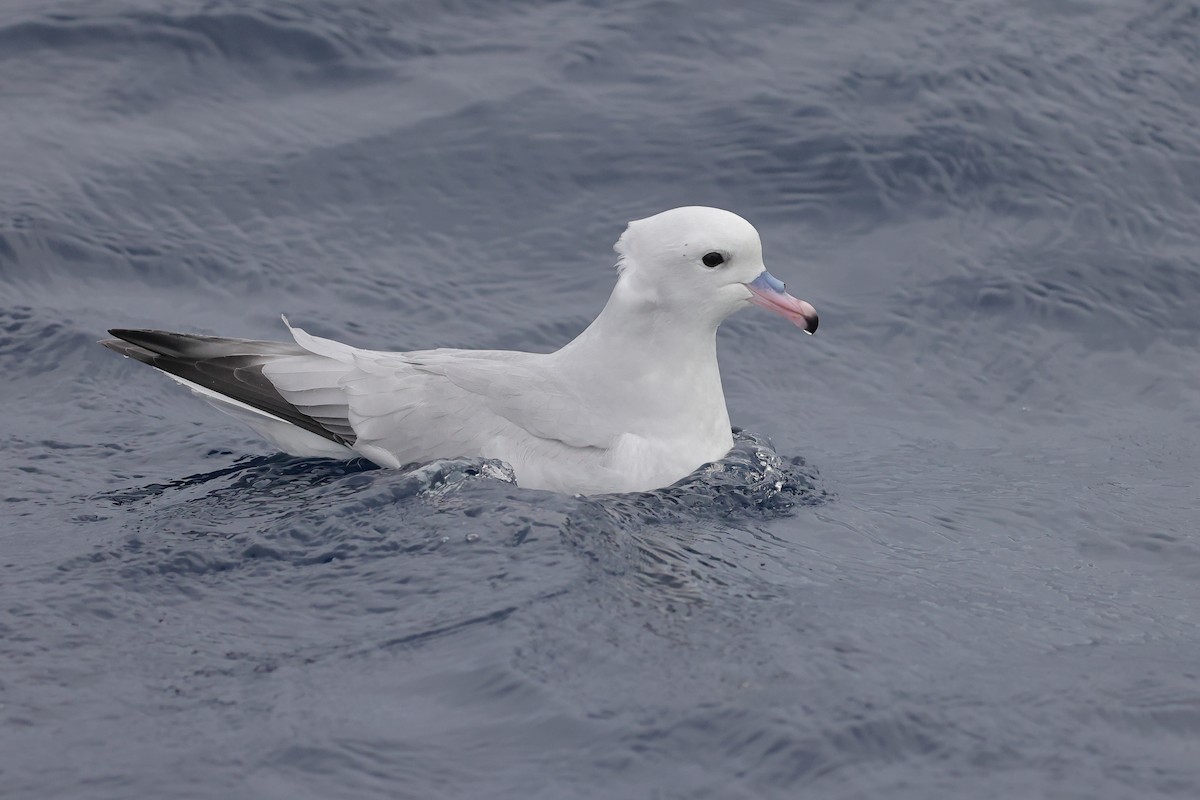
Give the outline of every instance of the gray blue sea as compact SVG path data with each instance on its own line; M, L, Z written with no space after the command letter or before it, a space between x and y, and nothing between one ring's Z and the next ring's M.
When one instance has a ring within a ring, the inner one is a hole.
M1200 781L1200 5L1172 0L622 2L9 0L0 5L0 789L6 800L165 798L680 798L1197 798ZM463 347L556 350L602 309L615 279L613 245L627 221L683 204L727 207L759 227L768 268L822 313L816 337L758 311L731 317L718 336L722 373L738 444L730 457L661 492L582 498L518 488L498 465L462 459L401 471L284 456L162 376L96 345L110 326L284 339L280 313L313 333L376 349Z

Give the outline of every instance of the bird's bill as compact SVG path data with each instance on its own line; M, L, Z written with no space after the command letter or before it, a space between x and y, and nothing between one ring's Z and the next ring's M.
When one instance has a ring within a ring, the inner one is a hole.
M756 279L743 285L751 292L750 302L788 319L810 335L817 330L819 319L814 307L807 302L794 297L786 292L784 283L778 280L767 271L763 271Z

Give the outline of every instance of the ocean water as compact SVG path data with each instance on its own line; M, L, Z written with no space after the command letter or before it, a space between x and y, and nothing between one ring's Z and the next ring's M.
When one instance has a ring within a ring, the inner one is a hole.
M1197 797L1200 776L1200 7L1170 0L826 2L212 2L11 0L0 7L0 778L5 798L1095 798ZM283 456L167 380L94 344L112 326L282 339L281 312L313 332L371 348L494 347L550 351L577 334L601 308L614 281L612 245L626 221L686 203L728 207L758 225L769 269L822 313L816 337L752 310L727 321L718 342L737 446L729 458L660 493L582 499L516 488L501 463L458 461L403 472Z

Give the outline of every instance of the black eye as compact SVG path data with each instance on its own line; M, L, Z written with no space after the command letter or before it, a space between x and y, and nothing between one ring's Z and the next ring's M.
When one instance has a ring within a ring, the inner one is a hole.
M706 254L702 257L702 263L707 267L714 268L725 262L725 258L721 253L713 251Z

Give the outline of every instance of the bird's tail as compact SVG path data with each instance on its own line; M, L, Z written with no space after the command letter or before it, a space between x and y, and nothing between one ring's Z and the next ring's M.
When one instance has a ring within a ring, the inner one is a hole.
M298 406L286 398L264 372L264 366L290 359L329 360L295 343L247 340L148 330L113 329L108 332L117 338L103 340L99 343L121 354L157 368L227 413L237 416L285 450L301 455L348 456L356 437L342 408ZM329 359L331 366L339 363Z

